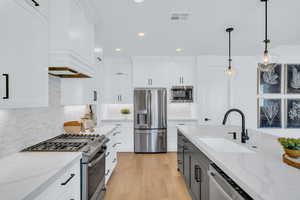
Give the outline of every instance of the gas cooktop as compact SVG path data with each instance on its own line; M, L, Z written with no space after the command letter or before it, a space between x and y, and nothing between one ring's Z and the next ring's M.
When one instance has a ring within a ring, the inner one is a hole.
M58 136L29 147L21 151L25 152L30 151L30 152L38 151L42 151L69 152L74 152L83 151L84 147L86 147L90 144L95 142L99 143L105 139L105 136L96 135L84 134L63 134Z

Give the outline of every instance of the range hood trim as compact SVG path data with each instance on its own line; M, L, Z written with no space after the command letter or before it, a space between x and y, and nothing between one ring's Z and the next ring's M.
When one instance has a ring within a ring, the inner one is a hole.
M79 73L79 72L68 67L49 67L48 70L49 70L48 74L50 74L50 75L62 78L91 78L91 76L81 73ZM57 72L62 72L64 71L68 73L64 74L55 74L55 70ZM68 74L71 73L73 74ZM54 73L51 73L52 72Z

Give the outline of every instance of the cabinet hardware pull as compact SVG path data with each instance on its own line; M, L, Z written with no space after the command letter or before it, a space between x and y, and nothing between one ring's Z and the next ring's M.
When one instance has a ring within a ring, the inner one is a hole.
M30 0L35 4L33 5L37 7L41 5L35 0Z
M93 95L94 99L93 97L94 101L97 101L97 91L95 90L93 91Z
M211 119L207 118L205 118L204 121L211 121Z
M6 85L6 93L4 97L2 98L5 99L9 99L9 74L3 74L3 76L4 76L6 80L5 79Z
M63 186L67 185L70 180L74 177L75 177L75 174L71 173L73 174L70 174L70 177L64 182L60 184Z
M122 101L122 95L120 95L120 101Z
M115 157L114 160L111 162L115 163L117 160Z
M199 165L195 165L195 177L194 177L197 182L201 182L202 172L201 167Z
M106 157L108 157L110 154L110 152L107 152L105 156Z
M110 170L108 169L109 170L105 173L105 177L106 176L109 174Z
M113 149L114 148L118 145L123 143L116 143L113 145Z

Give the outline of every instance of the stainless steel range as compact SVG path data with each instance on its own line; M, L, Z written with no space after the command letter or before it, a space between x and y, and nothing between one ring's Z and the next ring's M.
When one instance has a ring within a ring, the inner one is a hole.
M96 135L80 134L82 135L74 134L63 134L58 136L42 142L27 148L21 151L40 152L82 152L81 167L81 200L103 200L105 192L105 164L106 144L108 140L105 136L101 135Z

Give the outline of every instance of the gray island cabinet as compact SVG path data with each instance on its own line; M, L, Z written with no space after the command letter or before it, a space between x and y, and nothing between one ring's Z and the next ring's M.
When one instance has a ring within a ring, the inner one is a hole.
M178 169L184 178L185 181L193 200L209 200L209 178L207 173L209 169L210 160L195 146L178 130L178 149L177 153L178 165Z

